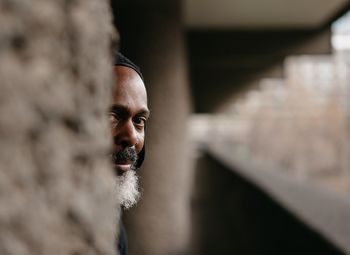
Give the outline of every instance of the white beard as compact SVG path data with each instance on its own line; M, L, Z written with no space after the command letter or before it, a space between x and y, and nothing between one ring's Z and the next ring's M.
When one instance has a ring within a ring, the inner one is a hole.
M125 208L126 209L128 209L135 205L138 201L140 197L140 193L138 189L138 178L134 170L130 170L126 172L121 176L117 176L116 182L118 186L118 190L117 197L119 204Z

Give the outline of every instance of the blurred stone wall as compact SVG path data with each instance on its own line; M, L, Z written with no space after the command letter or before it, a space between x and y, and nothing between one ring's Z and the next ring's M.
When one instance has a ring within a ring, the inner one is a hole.
M277 169L281 169L295 173L299 178L332 176L339 175L348 176L349 162L348 138L349 122L349 94L348 89L349 65L346 57L341 55L315 56L289 57L286 62L286 78L280 81L266 80L261 83L260 91L240 106L239 114L240 118L250 121L250 130L247 137L248 148L254 158L275 165Z
M0 255L52 254L114 254L114 245L117 211L113 201L113 175L106 156L109 146L106 115L112 82L110 52L110 41L112 30L108 1L81 0L69 1L57 0L53 1L43 0L0 0L0 207Z
M350 126L349 97L349 84L350 70L349 53L338 53L331 55L319 55L291 56L285 60L285 79L268 78L261 80L259 88L251 91L237 100L223 113L211 116L205 115L193 117L192 133L205 137L213 133L217 134L215 141L229 146L236 156L249 161L254 161L260 166L285 172L299 179L316 181L325 184L334 191L350 192L350 153L349 132ZM205 127L199 132L199 124Z
M267 192L258 187L252 182L239 174L241 170L235 169L234 165L225 165L213 157L199 150L195 174L191 206L192 210L192 223L191 255L238 254L250 255L263 254L282 254L286 255L303 254L341 255L345 254L336 248L331 242L311 228L300 218L289 211ZM296 193L290 186L288 191L294 198ZM231 155L231 151L226 151L227 155ZM236 159L236 154L231 157Z

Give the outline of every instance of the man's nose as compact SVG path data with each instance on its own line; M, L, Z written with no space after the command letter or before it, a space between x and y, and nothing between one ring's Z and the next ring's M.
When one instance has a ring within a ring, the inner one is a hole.
M115 132L114 141L116 145L120 145L124 147L131 147L137 144L137 133L135 129L135 127L132 120L129 120L122 123L118 123L121 124L117 126Z

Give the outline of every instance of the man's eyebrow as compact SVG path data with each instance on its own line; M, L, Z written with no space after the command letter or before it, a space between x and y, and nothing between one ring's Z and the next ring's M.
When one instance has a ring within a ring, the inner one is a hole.
M120 105L115 104L111 106L109 110L111 112L118 112L124 114L129 114L130 112L130 111L127 107ZM136 114L141 115L146 115L146 117L149 117L150 113L149 109L147 108L143 108Z
M139 113L139 115L143 115L148 118L150 115L150 111L147 109L142 109Z
M109 109L110 112L128 112L128 111L127 107L126 107L119 105L113 104L115 105L112 105Z

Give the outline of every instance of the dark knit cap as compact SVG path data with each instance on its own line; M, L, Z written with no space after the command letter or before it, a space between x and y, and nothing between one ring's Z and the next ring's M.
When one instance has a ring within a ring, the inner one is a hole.
M128 67L136 71L142 80L143 80L143 77L139 67L136 65L130 60L120 53L118 52L116 53L114 53L114 66L119 66L117 65ZM145 156L145 141L142 149L138 155L138 159L135 166L137 169L140 168L144 160ZM146 127L145 128L146 130Z
M143 77L139 67L136 65L130 60L126 57L120 53L119 52L114 54L114 66L120 65L121 66L125 66L131 68L137 72L143 81Z

